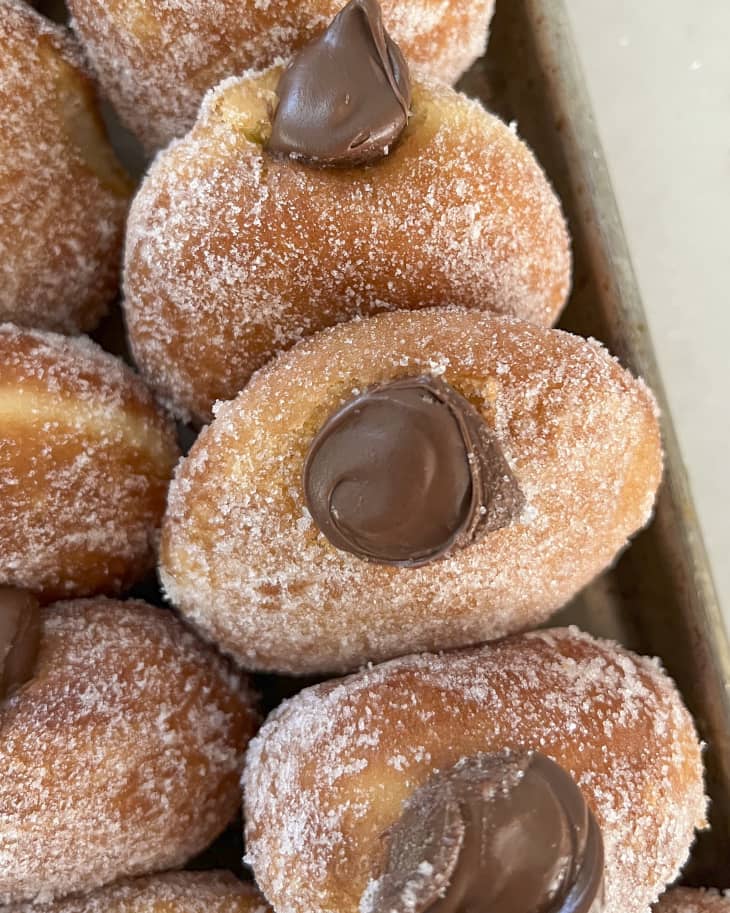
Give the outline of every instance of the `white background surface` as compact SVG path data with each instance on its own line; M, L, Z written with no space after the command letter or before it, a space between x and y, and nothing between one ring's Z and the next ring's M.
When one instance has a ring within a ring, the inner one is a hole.
M690 477L725 616L730 627L730 292L730 0L699 0L684 2L664 0L566 0L645 304L657 354Z

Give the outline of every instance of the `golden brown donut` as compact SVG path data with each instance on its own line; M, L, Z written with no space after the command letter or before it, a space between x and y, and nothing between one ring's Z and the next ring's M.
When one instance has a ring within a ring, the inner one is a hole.
M605 852L605 911L644 913L686 860L696 828L703 826L705 806L699 745L691 719L671 682L656 663L570 628L521 635L485 647L448 654L409 656L343 679L306 689L273 713L250 746L244 778L248 857L258 883L277 913L368 913L368 891L381 874L390 828L398 820L404 802L436 770L443 771L470 755L528 748L547 755L572 774L601 827Z
M97 106L94 87L76 44L63 28L52 24L19 0L0 0L0 197L3 206L0 221L0 322L10 320L22 325L72 333L93 329L118 290L123 232L131 185L110 148Z
M226 81L208 96L193 131L158 157L131 206L125 264L125 311L132 348L139 369L167 404L181 417L209 421L214 401L234 398L254 371L279 350L316 331L359 314L453 304L518 316L540 324L552 324L563 306L570 283L569 244L560 205L531 151L508 127L473 101L445 86L426 80L414 82L412 117L401 139L386 158L367 167L321 168L273 157L261 147L281 70L277 69Z
M253 68L262 68L286 57L320 31L344 4L344 0L277 0L276 4L245 0L241 3L169 0L69 0L74 28L81 38L103 88L129 126L151 150L166 145L169 140L186 132L192 125L204 93L226 77ZM454 82L484 52L494 0L382 0L385 22L414 65L447 82Z
M127 366L85 338L74 339L0 324L0 583L29 588L47 599L124 590L154 566L159 527L171 474L179 453L172 423L164 416L143 384Z
M664 894L654 908L654 913L730 913L730 894L711 889L698 889L683 887L676 887Z
M56 604L43 610L40 648L32 678L0 702L0 904L39 900L92 889L123 877L180 866L206 847L234 817L240 800L238 782L245 749L257 723L252 694L227 663L182 626L171 613L139 602L120 602L100 598Z
M449 648L487 640L539 624L612 561L627 539L649 519L661 471L661 449L654 400L646 386L621 368L598 343L521 322L458 308L396 313L341 325L303 342L258 373L235 401L224 405L179 466L170 490L161 543L161 578L171 601L199 628L247 668L298 673L353 670L362 664L414 651ZM525 499L507 525L442 558L418 567L393 567L371 562L333 545L313 520L304 499L302 475L305 456L317 432L335 410L374 384L415 375L435 376L469 399L495 439Z
M193 872L179 871L121 882L95 891L87 895L79 895L60 900L42 907L43 913L268 913L269 907L253 885L241 882L228 872ZM39 907L33 904L20 904L6 909L4 913L38 913Z

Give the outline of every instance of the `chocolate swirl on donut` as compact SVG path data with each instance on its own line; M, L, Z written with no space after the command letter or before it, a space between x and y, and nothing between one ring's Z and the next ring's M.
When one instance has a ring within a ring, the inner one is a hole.
M322 165L360 165L383 158L401 135L407 123L411 105L411 87L408 67L400 50L385 31L378 0L351 0L335 18L324 34L304 47L281 77L277 90L279 101L267 147L270 152Z
M28 592L0 586L0 700L8 696L32 678L35 670L40 638L40 609L37 600Z
M396 566L417 567L443 557L516 520L525 502L497 439L473 405L448 384L430 376L405 378L374 386L336 412L317 433L305 461L303 482L307 505L317 525L333 545L369 561Z
M406 802L401 818L389 832L385 873L365 895L361 907L364 913L602 913L604 857L601 832L577 785L566 771L543 755L528 753L468 757L454 767L437 773Z

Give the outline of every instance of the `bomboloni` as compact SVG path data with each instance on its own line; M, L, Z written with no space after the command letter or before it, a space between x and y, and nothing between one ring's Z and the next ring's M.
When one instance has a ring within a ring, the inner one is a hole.
M78 891L86 891L121 878L180 866L204 849L230 823L240 804L239 782L245 748L258 723L253 696L242 677L168 612L139 602L120 602L102 598L61 603L43 609L26 593L0 588L0 759L4 776L0 784L0 904L49 899Z
M206 0L121 0L111 5L103 0L68 0L74 27L82 40L106 93L126 122L150 150L163 146L192 127L204 93L224 78L254 68L263 68L287 57L319 33L341 8L343 0L277 0L276 4L250 0L212 5ZM495 0L381 0L385 22L414 65L444 81L453 83L484 51ZM364 11L373 6L373 0L355 0L354 6Z
M130 368L86 339L26 330L5 323L0 328L0 584L29 588L48 601L57 598L124 591L155 566L160 525L169 481L179 453L173 425L156 404L148 390Z
M49 22L19 0L0 0L0 198L3 207L0 222L0 320L69 334L93 329L118 292L125 221L132 186L110 147L97 105L94 85L78 46L64 29Z
M256 374L237 399L222 406L179 466L170 490L160 549L161 579L172 604L246 668L299 674L350 671L363 664L411 652L477 643L540 624L615 559L631 535L648 521L661 475L661 446L654 398L644 384L630 375L598 344L561 332L461 308L392 313L344 324L302 342Z
M514 636L492 645L450 653L412 656L304 690L273 713L250 746L244 778L247 854L257 882L277 913L349 913L548 910L564 913L649 913L649 906L680 871L705 816L700 745L690 717L675 688L658 664L570 628Z
M319 40L303 50L285 72L280 68L228 80L209 95L192 132L158 156L132 205L126 242L124 307L135 363L159 396L180 418L209 422L214 401L234 398L255 371L280 350L321 329L359 315L451 304L516 316L541 324L552 324L567 299L571 268L569 244L560 204L530 150L505 124L453 89L425 78L410 79L406 58L372 19L350 4Z

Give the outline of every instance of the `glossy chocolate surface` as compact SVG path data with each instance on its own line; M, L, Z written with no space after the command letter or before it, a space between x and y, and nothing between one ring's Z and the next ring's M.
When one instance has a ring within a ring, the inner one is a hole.
M470 544L488 532L504 527L519 516L524 500L496 437L472 404L442 380L427 375L396 380L370 388L335 413L320 430L310 448L304 467L304 488L307 505L316 523L332 544L359 557L379 563L406 566L420 566Z
M377 0L352 0L335 18L324 34L307 45L299 52L281 78L277 91L279 102L272 123L272 132L267 147L270 152L321 165L361 165L382 158L399 138L408 121L411 99L410 76L403 55L384 29L380 7Z
M470 757L454 767L436 774L406 802L402 817L390 831L386 870L366 907L374 913L601 913L603 906L603 845L600 830L577 785L561 767L542 755L530 753Z

